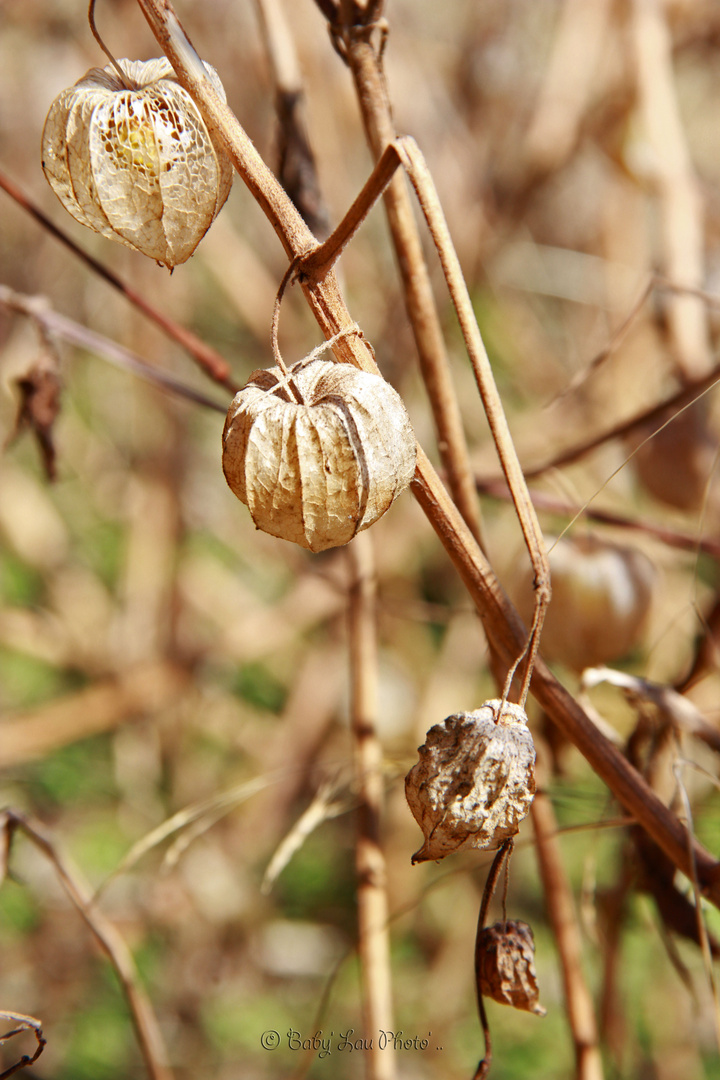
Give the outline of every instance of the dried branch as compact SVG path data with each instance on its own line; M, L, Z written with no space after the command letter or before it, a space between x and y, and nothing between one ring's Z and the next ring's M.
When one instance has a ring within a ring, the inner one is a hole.
M530 499L487 354L475 317L470 297L433 182L424 160L415 141L407 137L398 139L386 147L372 174L346 215L331 236L299 262L301 278L320 282L359 227L376 198L385 190L397 166L402 165L410 178L438 253L447 285L458 319L500 463L507 481L534 571L535 611L530 636L511 663L503 695L508 696L515 671L523 657L527 656L524 679L519 701L524 705L547 606L550 600L550 573L541 529Z
M481 525L478 501L473 486L467 445L439 317L434 299L428 270L405 179L396 173L384 192L385 207L402 282L406 308L415 339L420 365L436 427L439 452L446 471L451 494L476 539L481 540ZM373 40L373 24L362 21L346 21L344 12L336 11L330 26L333 35L343 39L343 56L353 76L367 140L376 163L396 136L382 63L382 51Z
M672 43L664 7L660 0L633 0L631 30L637 65L639 103L645 130L652 151L651 180L657 192L662 248L661 255L663 273L683 285L700 288L704 279L704 253L703 212L698 181L694 171L680 114L672 66ZM685 379L696 379L707 372L712 362L706 314L703 305L690 297L677 296L668 302L668 321L678 370Z
M43 1034L41 1022L35 1018L24 1014L4 1011L0 1011L0 1020L10 1022L17 1025L14 1029L0 1036L0 1045L24 1031L32 1031L36 1039L36 1048L32 1056L25 1054L9 1068L0 1073L0 1080L5 1080L19 1071L34 1063L43 1051L47 1041Z
M181 84L192 94L209 127L227 149L238 171L269 220L290 260L302 257L317 247L315 238L250 141L230 109L218 98L179 22L169 0L137 0L158 42L172 63ZM579 705L540 660L535 666L531 691L560 730L578 748L630 815L636 818L681 870L690 871L686 830L672 812L655 795L619 751L604 738ZM525 627L501 588L492 569L421 448L418 448L418 463L412 489L474 601L489 637L507 665L513 664L528 640ZM325 337L347 331L332 347L337 359L371 371L378 371L366 342L348 331L354 324L340 294L335 276L331 271L324 279L303 281L304 293ZM700 884L705 896L720 906L720 864L693 840Z
M481 963L480 953L483 947L483 932L490 904L502 871L507 865L512 854L514 842L512 837L503 842L495 855L487 876L478 917L474 957L478 1011L485 1044L485 1053L478 1066L472 1080L485 1080L489 1073L493 1061L492 1039L479 978Z
M380 828L383 798L382 749L376 730L377 700L376 579L372 540L365 534L359 534L348 548L354 574L350 589L349 620L351 676L351 730L358 795L356 857L358 917L364 1025L368 1039L373 1032L393 1030L392 994L388 918L387 875L385 858L380 837ZM394 1080L396 1073L394 1053L380 1047L375 1039L367 1056L367 1080Z
M275 90L275 104L278 123L278 176L283 186L312 231L323 237L329 232L329 219L321 194L314 157L307 133L304 112L304 94L299 62L282 4L277 0L255 0L266 49L269 58Z
M160 1029L149 999L140 984L138 974L128 947L116 928L93 904L92 892L76 870L58 853L54 844L37 825L18 812L6 810L0 814L0 833L2 837L2 856L0 860L0 884L3 880L13 835L18 831L22 832L51 863L67 895L82 916L116 973L127 1002L147 1071L152 1080L173 1080L173 1074L168 1063L168 1055Z
M601 446L615 439L633 434L641 431L649 425L658 425L644 441L649 441L665 427L682 411L689 408L717 385L720 380L720 368L714 367L712 371L684 385L684 387L665 401L652 406L606 430L590 436L587 440L555 455L550 459L537 465L530 465L524 471L526 479L533 479L550 470L574 463ZM621 469L633 455L629 454Z
M130 372L159 387L191 401L224 414L226 407L183 383L165 371L150 364L123 346L54 311L44 297L30 297L17 293L0 283L0 303L35 320L45 332L96 354L117 367Z
M179 324L150 304L146 298L126 284L113 272L80 247L74 240L50 220L21 188L0 171L0 186L47 231L66 246L99 276L126 297L128 301L158 326L170 338L182 346L208 376L234 394L238 388L231 378L229 365L221 355L189 330Z
M560 959L568 1019L575 1048L576 1064L576 1080L602 1080L603 1072L593 1003L582 971L581 960L581 939L573 904L571 888L563 864L557 836L557 824L551 802L542 792L537 792L531 809L536 841L536 850L549 918Z
M583 518L620 529L637 531L654 538L671 547L696 554L700 552L720 561L720 542L711 536L700 536L664 525L641 517L633 517L607 510L594 508L590 502L581 506L569 503L542 491L533 490L531 496L535 509L570 518L574 521ZM479 491L497 499L510 500L510 493L504 480L490 480L477 477L476 482Z

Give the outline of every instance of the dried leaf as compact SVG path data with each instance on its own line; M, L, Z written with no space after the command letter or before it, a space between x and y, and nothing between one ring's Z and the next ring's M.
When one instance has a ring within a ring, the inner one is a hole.
M25 374L16 380L21 396L12 439L27 427L33 432L39 445L46 474L49 480L53 481L56 477L56 456L53 438L53 427L60 410L61 384L56 357L51 352L44 352Z
M499 718L500 699L492 699L475 712L451 715L427 733L426 743L419 748L420 760L406 777L405 786L409 806L425 837L425 844L412 857L412 863L440 859L453 852L470 848L493 849L517 833L520 820L528 813L535 791L534 767L535 751L525 712L520 706L506 703Z
M342 364L314 359L309 364L301 361L290 370L290 386L278 368L255 372L231 404L223 434L223 468L228 484L240 500L248 506L257 528L317 552L346 543L381 517L410 482L415 470L416 442L405 407L396 391L382 378Z
M546 1015L546 1011L540 1004L534 960L534 938L530 926L523 921L507 920L485 928L479 934L476 947L476 976L480 994L503 1004L541 1016Z
M701 945L697 909L690 899L679 890L675 882L676 868L668 857L643 829L635 827L630 830L630 836L635 846L635 867L638 877L638 888L654 897L662 923L668 931ZM706 931L708 947L713 958L720 956L720 943L710 932Z
M227 198L232 181L232 165L222 149L215 145L192 98L179 84L168 60L164 58L143 62L124 60L118 62L135 89L127 90L113 67L91 69L77 84L61 93L52 104L43 131L43 169L52 188L69 213L83 224L106 237L122 242L171 268L189 258ZM216 71L205 64L212 83L224 100L225 94Z

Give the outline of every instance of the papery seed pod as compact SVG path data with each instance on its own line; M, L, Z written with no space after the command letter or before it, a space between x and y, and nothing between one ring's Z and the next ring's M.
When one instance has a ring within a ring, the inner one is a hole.
M475 959L477 983L480 994L501 1003L542 1016L546 1015L546 1011L540 1004L534 960L535 949L533 933L529 925L523 921L507 920L481 930L477 938Z
M543 628L541 650L546 657L578 671L624 657L640 642L650 609L656 572L654 565L640 549L612 544L591 534L576 538L566 537L552 544L549 556L553 594ZM517 603L522 615L529 619L532 614L532 585L529 574L515 585Z
M279 368L256 371L231 403L223 433L223 469L230 488L249 509L257 528L317 552L348 543L357 533L374 523L411 481L415 471L416 442L405 407L396 391L383 378L343 364L315 359L292 366L289 385Z
M42 140L43 170L55 193L73 218L97 232L137 250L171 268L189 258L226 200L231 187L233 172L231 163L222 149L215 145L192 98L179 84L167 58L144 61L118 60L132 90L123 85L114 67L94 68L53 101L45 123ZM214 68L204 65L217 92L225 99L224 89Z
M485 701L478 711L452 715L428 731L425 744L419 748L420 760L406 776L405 789L409 806L425 837L423 847L412 856L412 863L443 858L450 853L471 848L493 849L517 833L519 823L528 813L535 791L535 750L524 710L518 705L505 703L500 717L500 699Z
M708 483L713 474L718 450L718 441L707 400L701 398L675 416L672 421L655 432L656 422L649 429L640 429L628 443L633 452L633 466L646 489L657 499L671 506L688 511L697 511L708 497Z

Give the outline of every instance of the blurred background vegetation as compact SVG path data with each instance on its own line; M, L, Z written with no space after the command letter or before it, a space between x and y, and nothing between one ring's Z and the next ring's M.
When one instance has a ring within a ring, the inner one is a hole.
M31 320L0 307L0 576L0 804L32 816L101 895L100 905L128 942L160 1019L177 1078L362 1077L362 1053L306 1058L286 1045L285 1032L361 1032L357 967L352 776L347 719L347 561L343 549L316 556L260 533L225 485L220 466L221 414L174 397L85 351L59 344L63 404L54 430L58 479L49 484L30 433L14 438L19 378L48 351ZM630 314L654 272L720 294L720 9L712 0L452 0L389 0L386 65L397 130L416 136L439 188L522 460L528 469L656 404L714 364L718 310L695 298L677 323L674 294L655 289L603 364L588 370ZM405 802L402 781L428 728L453 712L475 709L494 689L479 621L436 537L409 493L372 530L379 582L380 726L386 773L385 845L388 863L396 1027L430 1045L399 1055L399 1076L468 1078L482 1052L470 956L488 857L479 854L411 868L421 838ZM0 166L75 241L228 358L237 384L268 363L271 307L286 261L270 227L240 182L194 257L172 273L83 229L65 214L41 175L40 134L51 99L103 59L88 29L81 0L3 0L0 4ZM583 932L585 973L597 1002L608 1077L720 1078L713 1001L697 944L682 938L647 890L622 891L631 858L617 806L577 752L554 741L543 717L532 714ZM624 465L633 437L604 442L580 461L534 482L546 499L579 507L587 498L634 529L582 518L571 535L629 545L653 566L650 610L616 660L623 669L669 685L683 683L702 640L712 642L718 554L697 552L696 540L717 537L716 403L712 397L684 442L674 427L664 456ZM117 980L42 854L18 835L0 897L0 1007L41 1017L49 1043L33 1075L61 1080L128 1080L144 1072ZM121 343L226 405L178 347L0 191L0 282ZM533 925L544 1020L489 1004L498 1080L566 1078L575 1070L557 960L528 827L523 826L512 866L508 913ZM351 82L312 0L285 3L305 78L308 128L331 221L341 217L371 169ZM350 310L375 348L380 366L405 399L422 446L437 460L432 426L380 207L342 257L341 272ZM197 50L220 72L231 105L266 161L275 163L273 88L254 5L240 0L177 4ZM485 420L449 305L433 269L474 466L485 479L498 473ZM720 841L715 751L693 740L671 750L689 789L696 833L713 852ZM658 25L666 35L678 131L664 118L674 157L668 167L650 124L653 84L643 67L643 43ZM503 501L486 498L482 507L490 557L512 594L527 575L518 524ZM101 0L97 23L116 56L142 59L158 52L134 0ZM689 175L699 192L701 233L687 263L667 255L668 208ZM325 784L337 810L309 836L268 891L261 888L269 859ZM318 332L299 295L284 300L280 342L287 361L318 345ZM599 688L592 703L624 739L637 719L617 689ZM688 693L712 726L718 723L718 677L711 656ZM584 616L617 634L610 617L572 608L573 588L555 615L577 633ZM128 852L188 806L200 808L151 844ZM561 680L578 690L579 664L556 655ZM555 536L569 520L551 503L542 523ZM259 1045L265 1029L280 1031L284 1044L272 1053ZM690 345L679 340L677 326L696 326ZM622 916L607 915L620 889Z

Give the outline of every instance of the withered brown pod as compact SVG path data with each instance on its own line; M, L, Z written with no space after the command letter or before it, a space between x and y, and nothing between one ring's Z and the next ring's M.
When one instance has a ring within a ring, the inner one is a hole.
M419 760L406 776L405 787L408 804L424 835L424 844L412 857L412 863L441 859L454 852L471 849L494 849L517 833L520 821L527 815L535 793L535 749L524 710L518 705L491 699L474 712L454 714L428 731L425 744L419 748Z

